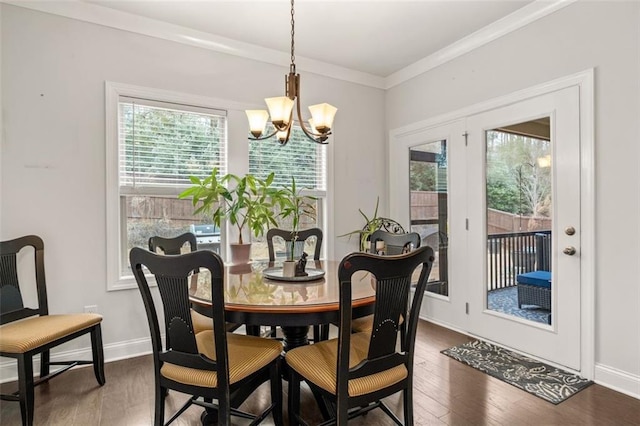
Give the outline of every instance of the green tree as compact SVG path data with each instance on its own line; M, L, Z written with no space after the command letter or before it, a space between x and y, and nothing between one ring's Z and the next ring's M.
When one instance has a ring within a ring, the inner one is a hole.
M551 191L551 171L549 167L540 167L537 160L550 154L550 141L543 140L500 131L492 130L487 133L487 199L488 207L517 214L540 216L548 216Z

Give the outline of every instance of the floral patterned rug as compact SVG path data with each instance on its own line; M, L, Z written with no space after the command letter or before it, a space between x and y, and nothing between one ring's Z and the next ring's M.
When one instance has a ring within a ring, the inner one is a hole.
M543 399L554 404L558 404L592 384L593 382L574 374L559 369L497 346L481 341L476 340L441 351L448 356Z

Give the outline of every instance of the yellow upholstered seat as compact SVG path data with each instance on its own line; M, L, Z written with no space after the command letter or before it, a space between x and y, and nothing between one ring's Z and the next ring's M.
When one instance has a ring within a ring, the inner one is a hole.
M227 342L229 362L229 382L233 384L245 378L271 363L281 354L283 348L280 341L251 336L227 333ZM218 387L217 372L191 368L168 363L164 363L161 369L161 374L167 378L185 384L206 387ZM195 336L199 352L215 361L215 343L212 330L201 331Z
M13 322L0 326L0 352L13 353L24 353L58 340L74 333L94 326L102 321L102 316L97 314L85 313L78 314L50 315L27 318L23 320Z
M309 381L335 395L336 386L337 338L310 345L293 349L286 354L287 365L295 370ZM399 365L388 370L381 371L368 376L349 380L349 396L357 396L377 391L399 382L406 378L408 373L405 365ZM370 333L356 333L351 336L349 367L353 368L361 362L366 359L370 340Z
M369 315L367 316L353 319L351 324L353 332L371 332L373 328L373 315Z

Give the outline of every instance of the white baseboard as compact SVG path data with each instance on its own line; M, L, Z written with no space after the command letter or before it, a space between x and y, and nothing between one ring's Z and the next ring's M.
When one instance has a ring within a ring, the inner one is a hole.
M640 376L632 374L604 365L596 363L595 370L595 375L594 382L598 384L638 399L640 399Z
M144 338L142 339L137 339L105 345L103 346L105 362L110 362L134 357L149 354L151 353L151 342L150 338ZM51 361L88 360L92 359L91 346L84 348L61 352L51 353ZM16 362L8 358L2 358L7 361L0 363L0 383L15 381L17 380L17 371ZM35 376L39 375L40 367L40 363L39 356L34 358L34 365L33 369ZM52 366L52 370L55 370L56 366Z

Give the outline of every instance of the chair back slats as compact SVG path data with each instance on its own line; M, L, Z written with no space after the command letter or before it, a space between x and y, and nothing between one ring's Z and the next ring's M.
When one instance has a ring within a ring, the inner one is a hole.
M48 315L46 284L44 270L44 244L40 236L30 235L7 241L0 242L0 324L6 323L36 315ZM34 265L38 304L37 308L25 308L20 286L17 266L18 253L29 246L34 249Z
M404 363L411 372L419 312L423 296L434 259L432 247L425 246L407 254L396 256L379 256L367 253L353 253L345 257L339 266L340 298L340 327L338 341L337 392L347 392L348 380L369 375ZM367 357L357 366L349 368L349 362L351 339L351 321L352 301L351 282L353 274L358 271L369 271L376 279L376 302L374 311L373 328L370 338ZM408 303L413 273L422 264L422 270L415 286L414 296L408 312ZM397 338L399 333L405 333L402 346L398 351ZM400 322L401 315L407 323L407 327L401 327Z
M298 236L296 241L294 244L294 259L299 259L303 252L307 240L313 241L315 238L315 246L313 256L314 260L320 260L321 249L323 238L323 233L321 229L317 228L309 229L298 231ZM285 242L286 256L290 254L291 249L290 245L286 243L292 241L292 231L275 228L271 228L267 232L266 236L270 261L276 261L276 254L274 246L274 238L281 238Z
M0 313L4 314L10 312L19 310L24 308L23 300L18 281L16 254L14 253L9 253L0 255Z
M401 276L377 281L376 288L376 301L374 313L371 341L369 348L369 360L390 354L395 352L397 338L400 327L400 317L406 317L406 312L410 283L410 276Z
M169 334L167 340L169 347L166 349L173 349L181 352L192 353L198 353L190 311L188 288L188 277L173 277L162 275L156 275L156 280L160 293L164 309L165 328Z

